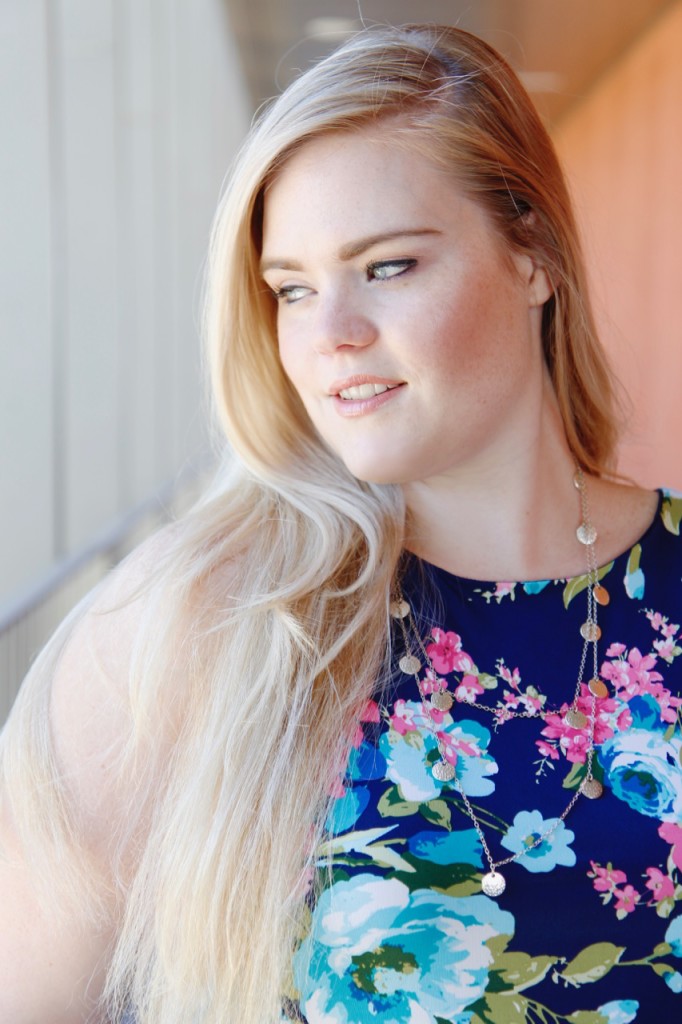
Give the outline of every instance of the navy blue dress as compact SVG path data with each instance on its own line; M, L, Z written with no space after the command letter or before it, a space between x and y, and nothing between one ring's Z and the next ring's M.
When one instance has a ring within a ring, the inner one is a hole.
M580 796L565 820L558 820L585 775L590 743L588 726L571 726L565 717L576 689L582 644L579 630L586 617L586 578L518 583L465 580L411 558L401 583L429 658L419 676L425 692L447 685L457 698L451 710L426 715L415 678L396 667L405 645L396 628L395 669L390 684L367 706L328 826L328 843L320 853L322 889L295 957L290 1015L315 1024L537 1024L655 1024L682 1019L682 579L681 498L662 491L655 521L636 545L600 570L598 674L607 689L596 701L593 772L605 789L600 800ZM507 885L496 900L481 892L481 878L489 869L474 825L454 782L436 780L430 768L438 758L435 733L440 734L495 861L522 854L502 869ZM588 711L592 697L583 683L577 707ZM508 710L533 712L529 718L508 717Z

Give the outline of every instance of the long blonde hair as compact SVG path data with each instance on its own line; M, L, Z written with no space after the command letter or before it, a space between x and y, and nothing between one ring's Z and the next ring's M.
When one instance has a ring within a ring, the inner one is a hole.
M107 997L114 1014L128 1003L140 1024L260 1024L277 1018L292 953L305 913L307 884L335 775L341 770L357 716L385 665L388 597L403 543L405 514L400 490L356 481L316 435L277 358L274 305L257 272L264 191L292 153L312 138L399 117L403 139L446 165L466 192L490 213L510 248L531 252L547 267L555 290L544 311L543 343L570 448L586 470L599 474L609 467L615 440L610 379L595 335L577 236L565 185L548 136L524 90L504 60L482 41L453 27L412 27L363 31L299 79L260 116L238 159L216 221L211 246L205 333L217 419L228 441L223 466L207 496L170 534L160 563L146 583L145 609L130 670L129 695L134 726L122 768L130 775L132 818L145 807L150 815L132 881L125 883L123 921L109 976ZM43 822L59 808L64 847L76 831L41 725L49 699L49 674L38 666L5 739L5 772L19 802ZM28 735L41 792L31 794L20 770ZM145 723L169 720L168 703L173 702L173 729L151 730ZM60 840L53 826L42 830L52 844Z

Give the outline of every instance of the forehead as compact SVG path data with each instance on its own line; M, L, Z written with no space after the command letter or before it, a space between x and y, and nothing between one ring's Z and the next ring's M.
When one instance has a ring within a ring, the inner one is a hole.
M461 214L465 206L475 206L483 218L483 211L466 197L456 178L424 153L421 146L398 134L394 126L373 126L357 130L331 133L305 142L282 166L264 194L263 248L265 257L271 247L279 248L281 243L303 245L313 236L321 243L327 235L330 241L340 241L342 236L394 230L397 222L408 227L435 225Z

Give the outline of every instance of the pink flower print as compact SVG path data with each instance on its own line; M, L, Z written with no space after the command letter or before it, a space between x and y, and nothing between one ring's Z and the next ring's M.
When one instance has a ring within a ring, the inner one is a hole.
M446 680L437 676L430 667L425 672L425 677L422 681L422 688L424 693L429 695L435 692L443 691L447 688L447 684Z
M617 692L619 697L626 700L650 691L651 684L663 681L661 674L653 670L658 661L654 654L642 655L638 648L634 648L627 654L627 659L621 658L611 662L604 662L601 672L602 677L612 683Z
M493 595L499 604L504 596L506 596L511 594L513 597L516 584L515 582L505 581L496 582L496 586Z
M445 632L438 628L434 628L431 633L434 642L426 646L426 650L436 672L446 674L454 670L457 653L461 650L461 639L459 635L451 631Z
M618 916L622 918L635 910L640 898L640 894L635 890L633 886L628 884L622 890L618 889L614 889L614 895L618 898L614 906Z
M663 900L674 896L675 890L675 885L668 875L663 874L660 869L654 867L650 867L645 871L648 878L645 885L652 893L652 898L651 903L658 903Z
M405 700L401 699L395 702L392 714L390 718L391 726L399 735L403 736L412 731L416 731L417 727L415 720L415 711L413 707L408 706Z
M618 657L625 652L626 648L624 644L620 643L612 643L608 648L606 652L606 657Z
M617 718L616 721L617 730L621 732L625 731L631 727L632 723L632 716L629 708L627 705L620 713Z
M335 776L332 781L329 790L329 795L339 799L345 797L346 790L342 778L339 776Z
M671 855L673 863L679 870L682 870L682 827L671 822L667 822L660 825L658 829L658 835L672 846Z
M632 681L641 685L645 684L651 681L659 681L663 678L659 673L651 671L657 663L657 658L652 654L642 655L638 648L633 648L630 652L627 659L630 666L630 677Z
M591 870L587 875L593 879L593 886L596 891L606 893L611 893L616 891L617 886L627 881L627 877L624 872L613 868L610 862L604 867L591 860Z
M673 661L674 656L675 644L674 639L669 639L655 640L653 644L654 648L662 659L670 663Z
M543 757L547 757L553 760L558 760L560 757L559 753L555 747L544 740L539 740L535 742Z
M588 738L581 732L575 731L573 736L565 736L560 740L560 744L568 761L581 764L585 762L589 743Z
M558 740L559 748L571 763L584 763L589 745L590 719L592 704L592 696L584 683L581 688L581 694L577 702L577 708L587 716L589 722L582 728L578 729L569 725L564 717L568 705L563 706L562 711L545 715L545 727L540 734L548 740ZM595 705L594 743L599 745L614 735L612 717L617 710L619 704L612 698L597 698Z
M379 707L376 701L369 699L363 711L360 716L360 721L370 723L380 723L380 712Z
M669 638L675 637L680 628L679 624L666 624L662 625L661 631L664 637Z
M470 655L462 650L455 653L453 660L453 669L456 671L471 674L476 673L476 667Z
M521 679L520 673L518 667L517 667L512 671L507 667L502 659L500 659L497 664L498 673L501 679L505 682L513 689L518 691L520 687Z
M662 721L672 723L676 721L677 717L677 710L682 704L682 698L675 697L664 687L659 683L642 686L642 692L651 694L659 705Z
M660 613L647 610L645 614L655 631L660 631L661 628L668 620L660 614Z
M465 674L455 690L455 695L458 700L471 703L479 696L483 693L483 688L477 676L470 674Z
M605 661L602 665L600 671L600 676L605 680L612 683L614 687L617 691L624 689L628 686L630 679L629 667L624 660L620 659L611 662Z
M455 765L460 752L466 756L481 757L481 751L474 741L464 739L461 728L457 728L452 732L449 733L442 731L436 733L442 752L442 756L453 765Z
M356 750L360 747L364 740L364 732L362 728L362 725L358 724L355 730L352 741L352 745Z

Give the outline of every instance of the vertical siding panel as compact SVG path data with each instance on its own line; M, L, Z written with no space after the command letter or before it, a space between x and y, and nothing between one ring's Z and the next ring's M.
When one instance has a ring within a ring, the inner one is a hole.
M0 148L0 381L0 606L22 581L51 563L53 553L52 420L52 343L50 186L48 118L48 45L44 0L25 0L21 3L0 3Z
M678 59L682 43L682 3L677 3L600 82L555 131L556 144L569 176L583 226L602 336L621 380L631 397L634 411L622 443L621 469L651 486L665 482L682 489L682 403L679 398L682 375L682 198L678 184L682 175L682 62Z

